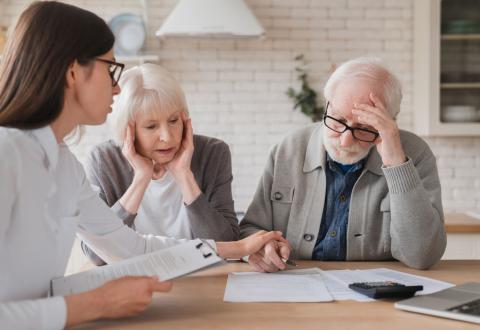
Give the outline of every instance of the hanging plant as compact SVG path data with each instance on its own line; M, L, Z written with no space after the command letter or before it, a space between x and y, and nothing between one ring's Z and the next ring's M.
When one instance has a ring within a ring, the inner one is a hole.
M298 75L297 80L301 82L301 87L299 91L297 91L291 87L286 91L287 96L294 102L294 110L300 108L301 112L307 116L314 122L320 121L323 119L324 107L323 105L318 105L318 99L317 94L310 86L308 80L307 64L303 54L300 54L295 57L295 61L298 63L295 70Z

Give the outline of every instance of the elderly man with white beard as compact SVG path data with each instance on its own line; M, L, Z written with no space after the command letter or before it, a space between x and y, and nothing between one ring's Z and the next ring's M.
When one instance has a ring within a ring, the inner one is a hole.
M402 96L401 85L397 78L375 58L359 58L344 63L336 69L327 82L324 89L326 104L323 122L311 125L291 134L273 148L253 199L240 225L241 237L246 237L260 230L281 230L291 245L280 243L267 244L264 249L248 258L248 262L258 271L273 272L286 268L283 258L347 261L375 261L396 259L413 268L428 269L443 256L446 244L440 185L435 157L426 142L412 133L399 129L395 120L400 108Z

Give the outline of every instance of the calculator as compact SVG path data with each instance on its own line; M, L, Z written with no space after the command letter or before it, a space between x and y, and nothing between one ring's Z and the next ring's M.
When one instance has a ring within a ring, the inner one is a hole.
M423 290L423 286L419 285L409 286L391 281L385 281L383 282L361 282L349 284L349 288L355 291L375 299L390 298L407 298L412 296L418 291Z

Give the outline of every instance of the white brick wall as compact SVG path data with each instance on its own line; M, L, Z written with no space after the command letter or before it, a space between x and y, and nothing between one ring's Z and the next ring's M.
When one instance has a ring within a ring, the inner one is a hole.
M5 1L0 1L0 22L5 22L3 21L7 20L7 16L5 12L4 4L3 2Z
M421 110L412 108L413 0L246 0L266 29L266 40L215 40L193 39L158 41L153 35L177 0L148 1L148 37L145 52L159 54L162 64L174 73L186 91L196 132L221 138L230 145L233 157L234 179L234 193L237 211L245 210L255 190L265 162L269 148L285 135L309 122L301 113L292 111L290 102L284 92L288 86L297 84L293 72L295 54L304 53L310 62L312 83L319 92L333 65L357 56L372 55L384 58L399 76L404 86L404 99L398 120L400 127L407 129L413 127L412 112ZM448 211L471 209L480 210L480 137L470 138L431 138L427 139L438 159L438 165L443 187L444 208ZM126 12L143 13L139 0L79 0L69 2L93 11L107 20L119 13ZM110 137L107 127L90 128L81 143L73 149L82 161L91 146ZM30 1L0 0L0 24L8 26Z

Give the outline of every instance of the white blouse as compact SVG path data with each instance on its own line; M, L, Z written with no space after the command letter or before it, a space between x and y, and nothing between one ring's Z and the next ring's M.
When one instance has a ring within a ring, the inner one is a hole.
M143 234L152 234L179 238L192 239L193 235L191 229L180 186L176 182L171 173L167 171L163 177L157 180L151 180L144 195L135 220L135 230Z
M84 240L95 246L94 251L106 261L110 262L174 245L181 241L173 238L139 234L123 224L91 188L86 178L83 168L65 144L57 144L52 129L48 126L37 130L22 130L0 127L0 324L2 329L63 329L66 322L66 305L63 297L47 297L51 278L65 275L64 274L76 233Z

